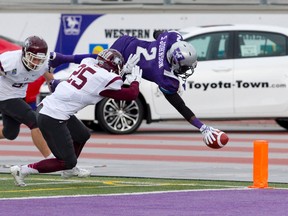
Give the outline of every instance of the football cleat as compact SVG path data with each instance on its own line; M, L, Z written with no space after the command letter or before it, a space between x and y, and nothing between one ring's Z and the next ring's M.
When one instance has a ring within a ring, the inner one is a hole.
M20 186L22 187L26 186L25 182L24 181L24 177L25 179L26 175L23 175L21 172L21 167L16 165L14 167L13 165L10 169L11 175L13 176L14 180L16 186Z
M72 168L74 169L66 170L62 171L61 176L62 178L67 179L75 176L81 178L85 178L90 176L91 175L91 171L89 170L84 169L77 167Z

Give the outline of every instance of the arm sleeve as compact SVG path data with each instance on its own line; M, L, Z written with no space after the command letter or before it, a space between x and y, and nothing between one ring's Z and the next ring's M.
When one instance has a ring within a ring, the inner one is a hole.
M123 87L119 90L104 90L99 93L99 95L104 96L102 97L107 97L112 98L116 100L128 100L126 101L134 100L138 97L139 91L139 84L137 81L133 81L128 88Z
M178 112L189 122L191 123L192 117L196 116L195 115L186 105L185 103L178 93L170 94L168 94L164 93L165 98L168 100L171 105L175 107Z
M92 58L96 59L97 58L97 54L85 54L67 55L56 52L50 52L49 66L53 68L55 68L61 65L61 64L68 63L73 63L80 64L83 59L88 58Z
M74 56L74 63L79 64L80 64L83 59L86 58L92 58L96 59L98 55L96 54L77 54L75 55Z
M203 124L195 115L185 104L185 103L178 93L171 94L163 93L165 97L169 102L172 106L174 106L181 115L191 124L197 128L200 129Z

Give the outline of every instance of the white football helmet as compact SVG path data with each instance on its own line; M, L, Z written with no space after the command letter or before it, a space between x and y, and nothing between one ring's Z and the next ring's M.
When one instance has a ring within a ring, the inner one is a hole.
M167 57L168 61L171 65L171 69L177 76L181 77L184 81L190 76L194 73L194 69L196 68L197 64L197 54L195 48L189 43L185 41L179 41L175 43L174 43L168 51L167 53Z

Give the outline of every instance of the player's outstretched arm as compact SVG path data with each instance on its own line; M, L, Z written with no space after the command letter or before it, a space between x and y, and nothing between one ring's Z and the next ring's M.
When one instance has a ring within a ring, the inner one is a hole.
M114 90L108 89L110 90L104 90L101 92L100 93L101 96L104 97L112 98L116 100L125 100L130 101L134 100L138 97L139 91L139 84L137 81L133 81L130 85L129 87L123 87L119 90Z
M101 96L106 97L112 98L118 100L127 100L129 101L134 100L138 97L139 91L139 86L142 76L142 69L140 69L140 67L136 65L136 66L133 67L131 74L127 75L127 79L130 85L131 86L127 87L121 86L123 87L119 90L105 90L101 92L100 93Z
M188 108L183 100L178 93L170 94L164 93L165 98L168 100L171 105L175 107L180 114L191 124L197 128L199 129L199 130L202 134L204 138L204 142L207 144L211 144L214 140L215 142L215 138L213 134L218 133L219 130L212 127L206 125L199 120L191 110L191 109Z
M56 52L50 52L49 65L50 68L54 68L54 69L59 66L65 63L73 63L80 64L83 59L86 58L90 57L91 58L96 58L97 56L97 54L82 54L70 55L66 55Z

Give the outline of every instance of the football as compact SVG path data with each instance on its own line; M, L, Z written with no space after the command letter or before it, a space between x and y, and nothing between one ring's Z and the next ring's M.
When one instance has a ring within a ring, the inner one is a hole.
M215 149L219 149L226 145L228 143L229 139L229 138L226 133L222 132L224 131L219 131L218 135L214 134L213 134L216 139L212 144L205 144L209 147Z

